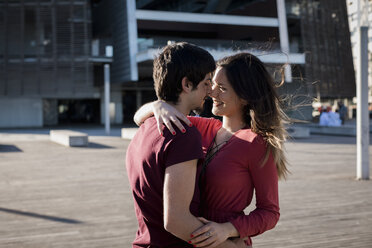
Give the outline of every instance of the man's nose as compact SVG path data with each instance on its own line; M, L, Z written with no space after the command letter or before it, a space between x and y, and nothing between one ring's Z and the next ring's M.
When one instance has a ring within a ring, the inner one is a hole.
M210 85L208 85L206 90L208 97L212 91L212 86Z

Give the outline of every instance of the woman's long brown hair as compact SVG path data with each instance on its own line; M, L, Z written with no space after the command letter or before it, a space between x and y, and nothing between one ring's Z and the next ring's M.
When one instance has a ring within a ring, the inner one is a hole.
M262 62L254 55L247 53L240 53L235 55L226 57L217 62L217 66L225 69L226 75L236 94L242 99L246 100L248 104L243 109L243 117L246 124L249 125L252 131L262 136L267 143L268 147L264 158L262 164L266 163L271 151L277 168L279 178L285 178L289 172L287 168L287 161L284 149L284 145L287 135L284 125L289 119L282 109L281 102L276 90L274 80L267 70Z

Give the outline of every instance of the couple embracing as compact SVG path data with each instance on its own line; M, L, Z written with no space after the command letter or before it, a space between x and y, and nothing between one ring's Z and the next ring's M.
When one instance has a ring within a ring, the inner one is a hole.
M251 54L243 53L223 58L215 64L213 57L206 51L194 45L183 42L171 44L163 48L159 56L154 60L153 75L155 90L159 100L145 105L135 114L135 122L141 126L127 149L126 166L134 200L135 210L138 221L138 230L132 247L160 248L203 247L252 247L251 238L273 228L279 219L278 179L285 177L288 172L283 144L287 135L283 126L286 117L281 108L274 81L260 60ZM188 116L191 111L201 111L207 96L213 99L212 113L222 117L222 122L216 119ZM242 211L252 202L255 193L256 205L254 210L247 214Z

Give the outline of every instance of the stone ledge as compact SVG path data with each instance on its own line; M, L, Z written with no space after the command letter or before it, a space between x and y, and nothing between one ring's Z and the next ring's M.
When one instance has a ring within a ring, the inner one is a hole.
M88 146L88 135L85 133L68 130L51 130L50 133L50 140L56 143L69 147L83 147Z
M351 125L337 126L321 126L317 124L307 124L306 127L308 127L310 129L310 133L313 134L333 135L340 136L356 136L356 127Z
M310 136L310 129L307 127L306 127L291 126L287 128L288 136L289 134L290 138L309 138Z

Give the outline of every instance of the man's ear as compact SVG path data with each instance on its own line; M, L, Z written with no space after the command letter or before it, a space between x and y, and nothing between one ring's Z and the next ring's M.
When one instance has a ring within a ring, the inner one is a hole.
M191 82L189 81L187 77L183 77L182 79L182 83L181 81L183 91L187 92L187 93L191 91L193 86Z

